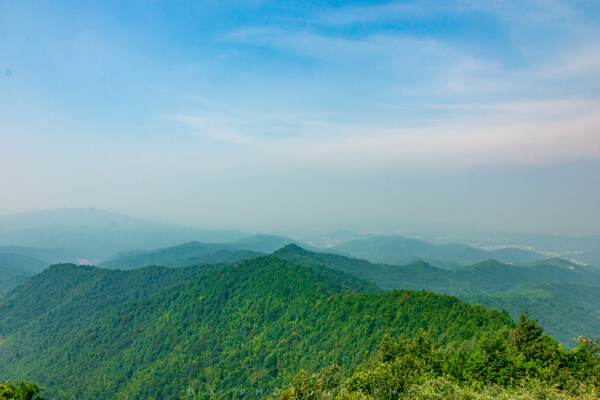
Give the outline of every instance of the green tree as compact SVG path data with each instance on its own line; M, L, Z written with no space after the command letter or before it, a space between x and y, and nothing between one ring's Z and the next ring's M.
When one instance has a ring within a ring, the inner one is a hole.
M42 397L38 396L39 391L39 387L33 383L29 384L23 381L18 384L20 385L15 385L8 381L0 385L0 400L46 400Z
M520 315L519 321L509 338L509 350L514 354L523 354L527 359L534 358L539 350L539 344L543 331L543 327L539 326L536 320L531 320L528 316L528 312L526 311Z
M484 337L479 341L475 351L471 355L464 369L465 378L472 381L475 380L483 382L487 384L497 384L505 386L511 383L515 377L515 372L507 349L506 340L498 335Z

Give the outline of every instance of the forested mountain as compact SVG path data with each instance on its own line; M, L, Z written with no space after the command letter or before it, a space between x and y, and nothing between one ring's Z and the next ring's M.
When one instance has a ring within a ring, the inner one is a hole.
M10 267L21 270L31 273L35 273L39 272L51 264L46 261L27 255L17 253L1 252L0 250L0 265Z
M529 315L534 315L545 328L550 333L559 341L570 347L574 345L574 339L581 335L588 335L595 338L600 338L600 287L578 284L555 282L531 282L510 290L506 293L485 296L481 295L464 295L459 298L473 304L482 304L489 308L506 309L515 320L523 311L529 311Z
M48 265L46 262L29 256L16 253L3 253L0 248L0 295L1 295L18 285L24 282L33 274L39 271Z
M0 299L0 337L4 337L12 332L22 330L22 335L31 336L51 334L56 330L75 320L85 319L98 311L130 301L140 299L159 292L174 285L194 278L199 275L221 267L220 265L195 265L176 269L153 266L127 271L101 269L96 267L70 264L62 264L52 266L29 280L20 287Z
M299 368L320 368L333 362L350 368L362 360L366 351L375 350L385 333L414 335L422 328L440 345L455 348L465 341L474 340L487 333L510 329L514 324L508 315L463 303L456 298L426 292L394 291L383 294L357 293L351 288L365 285L350 276L318 268L298 266L274 257L263 257L200 275L184 268L169 270L155 267L129 271L116 271L66 265L54 266L11 294L0 306L0 331L4 340L0 348L0 376L38 382L61 399L178 398L185 396L188 388L218 388L222 397L232 388L272 387L288 383ZM156 293L167 282L153 277L166 275L171 271L171 282L186 281ZM150 285L145 289L135 289L141 282Z
M522 249L511 248L489 251L462 244L436 244L417 239L398 236L378 236L367 238L350 240L339 245L331 247L327 251L364 259L377 263L383 263L399 265L407 264L418 260L422 260L447 269L453 269L490 259L495 259L502 262L519 264L542 260L547 257L536 252Z
M11 289L26 281L29 277L29 273L20 269L0 264L0 296L7 292Z
M554 281L586 284L600 286L600 270L571 263L565 260L555 259L544 260L527 266L520 266L501 263L495 260L489 260L455 270L447 270L436 267L426 262L418 261L405 265L374 264L367 261L331 254L313 252L294 245L289 245L272 254L304 265L324 265L350 273L373 282L386 290L406 288L419 290L423 289L453 294L487 294L500 293L524 283L535 281Z
M292 244L272 253L276 256L301 265L323 265L340 270L370 281L387 290L406 288L419 290L437 288L458 287L463 285L452 278L452 271L437 268L423 261L418 261L405 266L382 264L374 264L368 261L357 259L335 254L313 252Z
M295 243L294 239L273 235L253 235L233 242L223 243L203 243L195 241L175 246L149 251L137 251L118 254L111 258L98 264L101 268L114 268L125 269L136 268L151 265L178 266L204 262L231 263L248 258L252 258L272 252L290 243Z
M505 340L521 312L527 310L547 326L547 331L568 346L574 346L573 338L582 334L597 335L600 331L600 273L594 269L554 258L523 266L511 265L489 260L455 270L441 269L421 260L402 266L376 264L335 254L317 253L290 243L267 257L256 252L239 250L236 246L269 246L288 239L258 236L236 244L206 244L195 242L151 252L132 252L112 261L114 267L135 269L117 270L69 264L53 265L0 299L0 376L16 381L24 379L42 384L48 394L62 398L181 398L190 387L205 393L211 388L219 388L227 398L227 390L241 386L249 388L286 386L301 367L313 371L330 364L339 364L351 377L353 369L364 359L364 352L374 350L385 334L416 336L421 328L432 338L439 351L467 359L488 345L485 338L497 331ZM467 305L456 298L419 290L461 295L466 302L507 310L508 314ZM0 253L7 260L33 262L33 257ZM454 376L453 390L459 390L461 376ZM200 261L220 262L216 264L181 265ZM179 268L159 266L137 267L148 264L172 265ZM471 371L462 363L459 369ZM391 292L384 293L376 284Z
M46 267L50 265L62 263L75 263L77 260L70 251L61 249L52 249L28 247L9 245L9 246L0 246L0 254L9 254L25 256L37 260L37 262L43 262L43 267Z
M399 400L463 399L478 400L523 400L542 399L551 400L598 399L600 395L600 342L581 337L576 348L572 350L565 350L553 339L543 333L543 328L524 313L519 316L519 323L507 336L505 331L484 336L473 345L460 349L449 349L438 346L422 331L413 337L402 336L395 338L387 335L382 339L378 352L367 358L353 372L333 364L312 374L302 370L295 376L288 388L279 395L279 400L372 399Z
M517 318L521 312L528 310L545 325L548 332L569 347L574 345L573 339L581 335L600 336L600 307L595 308L597 303L587 300L600 290L600 274L596 269L575 264L559 259L550 259L534 263L528 266L509 265L490 260L453 271L437 268L421 260L404 266L396 266L384 264L373 264L365 260L359 260L338 255L312 252L295 245L288 245L273 254L301 265L325 265L360 277L389 290L403 288L418 290L424 289L447 294L462 295L468 302L483 304L493 308L509 310L512 317Z
M238 240L230 243L230 245L236 248L265 253L271 253L284 246L291 243L297 243L299 242L291 238L275 235L258 234L247 237Z
M176 246L147 252L135 252L128 254L121 254L98 265L103 268L110 268L127 269L138 268L150 265L173 266L180 266L198 263L231 263L245 259L259 256L263 254L249 250L243 250L236 248L229 244L210 244L195 242L191 242Z

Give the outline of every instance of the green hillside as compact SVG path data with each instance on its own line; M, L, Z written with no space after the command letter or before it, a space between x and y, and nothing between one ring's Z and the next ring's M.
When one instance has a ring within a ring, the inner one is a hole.
M120 255L99 264L100 268L126 269L141 268L149 265L176 266L182 266L200 263L231 263L245 259L259 256L263 254L255 251L236 248L229 244L215 244L195 242L190 242L181 245L149 251L135 252Z
M453 271L437 268L421 260L404 266L395 266L384 264L373 264L368 261L355 259L339 255L312 252L295 245L288 245L273 254L301 265L325 265L360 277L389 290L405 288L416 290L424 289L436 292L457 295L471 303L482 304L491 308L508 310L511 316L516 319L524 311L529 310L531 315L540 320L550 334L570 348L574 345L574 339L582 335L600 337L600 318L598 302L594 300L600 292L600 274L598 270L559 259L550 259L523 266L505 264L490 260Z
M23 288L4 301L0 310L3 343L0 347L0 375L13 380L24 379L40 383L49 393L62 399L183 398L188 388L219 388L221 397L226 397L225 390L241 387L272 387L286 384L300 368L316 369L335 362L350 369L362 360L365 352L375 350L384 334L413 336L422 328L442 347L457 348L462 342L475 340L488 332L506 331L514 325L509 315L462 303L456 298L426 292L394 291L384 294L356 293L349 287L354 278L346 276L341 281L321 268L302 267L274 257L263 257L200 275L181 284L146 297L152 290L98 306L84 296L59 294L65 292L81 294L104 286L88 283L80 290L76 284L66 283L67 288L55 288L57 277L66 282L81 280L77 275L99 274L105 277L100 282L112 282L111 276L124 275L132 287L136 286L132 273L139 272L137 282L144 282L143 270L125 271L110 271L59 265L48 269L55 274L39 275L35 285L36 292ZM57 304L44 306L45 299L60 297ZM58 324L43 316L61 316ZM20 319L25 321L15 324L6 322ZM48 328L31 329L44 323ZM124 281L121 288L127 292Z
M276 251L273 255L301 265L324 265L359 277L370 281L387 290L400 289L413 289L420 290L426 288L433 291L437 288L455 287L460 283L454 281L451 277L450 271L442 270L422 261L418 261L406 266L399 266L384 264L374 264L368 261L357 259L335 254L313 252L300 247L294 244L290 244Z
M274 235L256 234L232 242L222 243L203 243L196 241L150 251L134 251L119 253L97 265L103 268L112 268L127 269L143 267L149 265L180 266L206 262L215 263L233 263L244 259L257 257L266 253L270 253L290 243L297 242L290 238Z
M342 399L429 400L433 399L508 400L527 400L540 399L551 400L598 399L600 395L600 342L582 338L574 350L565 350L553 339L543 333L543 328L525 314L520 315L518 325L507 336L496 333L484 336L473 345L459 350L449 350L436 345L425 332L419 332L413 337L400 336L396 338L385 335L376 354L366 358L353 372L333 364L314 373L302 370L295 376L287 389L279 394L279 400L305 399L310 400Z
M530 315L534 315L545 328L548 333L569 347L574 345L574 339L583 334L600 339L600 287L576 284L553 282L537 282L523 285L506 293L487 296L461 296L460 298L472 304L482 304L489 308L504 309L515 319L523 312L528 310Z
M31 259L35 259L34 265L38 267L37 272L46 267L54 264L76 262L78 258L68 250L58 249L38 248L9 245L11 246L0 246L0 254L9 254L25 256L29 258L28 264L30 264Z
M32 256L16 253L0 252L0 265L7 266L25 271L31 274L39 272L51 264L48 262Z
M240 249L246 249L258 252L270 253L288 244L298 242L292 238L275 235L258 234L247 237L238 240L230 243L231 246Z
M4 294L10 290L26 281L29 277L29 273L21 269L15 268L11 266L0 265L0 296Z
M16 253L2 252L0 249L0 296L13 288L24 282L33 274L48 266L49 264L39 259L27 255ZM8 250L8 248L4 248L3 250Z
M73 321L82 320L103 309L130 301L146 297L179 283L192 279L201 274L219 267L218 265L201 265L175 269L154 266L128 271L120 271L101 269L90 266L78 266L71 264L62 264L52 266L29 280L20 287L0 299L0 338L18 332L25 337L37 338L52 335Z
M582 266L558 259L551 259L524 266L504 264L492 259L456 270L449 270L438 268L424 261L417 261L407 265L374 264L368 261L338 255L313 252L292 244L285 247L272 254L302 265L325 265L355 275L372 282L385 289L391 290L405 288L419 290L423 289L455 295L466 294L488 294L501 293L528 282L555 281L600 286L600 271L593 268Z

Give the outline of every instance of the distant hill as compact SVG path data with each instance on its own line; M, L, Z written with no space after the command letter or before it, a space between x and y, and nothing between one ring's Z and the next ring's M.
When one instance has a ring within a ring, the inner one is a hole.
M51 264L47 262L30 256L20 254L8 253L4 253L0 252L0 265L13 268L18 269L31 274L39 272Z
M49 264L44 261L26 255L9 253L2 253L2 249L0 249L0 296L13 288L26 281L30 276L48 266Z
M172 266L182 266L200 263L230 263L249 258L253 258L264 254L253 251L237 249L228 244L210 244L195 242L191 242L180 245L147 252L135 252L131 254L118 256L116 258L110 259L99 264L100 268L110 268L127 269L138 268L151 265Z
M307 250L295 245L288 245L272 254L302 265L324 265L347 272L372 282L387 290L407 288L418 290L423 289L452 294L487 294L500 293L527 282L536 281L554 281L595 285L600 286L600 272L592 268L579 265L558 259L551 259L534 263L527 266L520 266L501 263L495 260L489 260L454 270L441 269L423 261L416 261L406 265L373 264L371 262L334 254L320 253Z
M50 265L67 262L77 263L77 259L67 250L26 247L20 246L0 246L0 254L9 254L25 256L37 260L38 267L35 268L36 272L40 271L39 265L43 264L42 269Z
M354 239L361 239L379 236L381 234L367 233L368 234L354 232L344 229L338 229L333 231L320 232L305 236L301 238L304 242L321 249L327 249Z
M179 398L186 395L188 387L208 392L208 388L217 388L216 398L226 398L234 388L281 388L301 368L312 370L336 363L346 367L355 366L363 360L366 351L374 351L386 333L396 337L402 333L413 336L422 328L440 345L458 346L463 342L479 338L486 334L510 329L515 325L508 315L463 303L456 298L427 292L397 291L383 294L357 293L347 283L357 280L347 275L340 281L322 269L295 265L274 257L262 257L202 274L154 294L148 288L136 294L135 287L144 287L155 280L147 276L148 271L164 271L155 267L124 271L99 270L91 267L55 266L45 271L0 303L0 333L5 340L0 347L0 375L9 379L33 377L47 389L46 395L65 399L88 398L103 399L126 398ZM56 297L54 304L45 304L47 299ZM178 268L169 273L180 274L185 270ZM81 286L72 282L88 282Z
M20 246L47 249L61 249L68 254L71 260L84 259L94 263L120 252L143 249L150 249L174 245L195 240L214 243L234 241L249 235L236 231L187 228L152 222L97 209L66 209L61 209L11 215L0 217L0 246Z
M600 235L592 235L576 237L561 235L534 234L524 233L510 233L496 232L498 233L474 234L468 239L469 243L476 242L483 246L509 246L513 245L526 246L530 247L536 251L547 254L553 254L562 258L570 260L576 260L598 268L600 268Z
M121 253L98 264L101 268L110 268L131 269L150 265L179 266L208 262L213 263L230 263L271 253L275 250L289 243L297 243L293 239L274 235L261 235L249 236L233 242L225 243L201 243L196 241L150 251L137 251Z
M370 277L369 272L376 268L384 268L387 266L377 266L366 260L361 260L340 255L322 252L317 252L306 249L295 244L289 244L273 252L273 256L287 260L295 264L308 266L313 265L325 265L363 278Z
M490 258L498 260L502 262L513 264L523 264L530 263L543 260L547 257L546 255L533 251L515 247L506 247L500 249L489 251L490 255L489 259Z
M286 237L275 235L270 235L259 234L246 237L230 243L230 245L236 248L250 250L265 253L270 253L290 243L298 243L296 240Z
M330 248L327 251L351 256L368 260L372 262L400 265L404 265L419 260L425 261L446 269L456 269L462 266L479 262L489 259L496 259L502 262L518 264L528 263L534 261L542 260L547 257L535 252L521 249L511 248L489 251L462 244L434 244L422 240L397 236L377 236L368 238L351 240Z
M29 278L29 274L24 270L4 265L0 262L0 296L1 296L10 290L26 281Z

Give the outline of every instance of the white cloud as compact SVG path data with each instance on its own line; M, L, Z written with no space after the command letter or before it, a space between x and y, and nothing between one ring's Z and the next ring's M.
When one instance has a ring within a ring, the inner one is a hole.
M237 145L246 144L256 140L256 139L248 135L240 134L231 130L227 121L222 119L188 115L165 115L160 118L167 120L174 121L185 125L191 128L196 135L214 141Z
M235 158L257 165L276 165L317 166L352 170L386 168L440 168L510 163L524 164L549 163L599 157L600 100L593 92L595 79L600 77L600 36L597 29L569 4L561 1L544 3L478 2L464 0L449 4L396 2L364 7L345 7L324 12L303 26L257 26L240 29L223 36L222 41L249 46L273 49L319 60L328 67L326 74L343 75L361 80L352 93L355 97L342 100L344 105L301 113L291 109L254 110L202 100L206 109L191 115L178 114L169 118L192 127L200 134L213 140L240 145ZM369 23L408 17L417 20L448 12L459 14L473 11L489 13L503 25L505 43L495 43L510 50L503 56L474 50L465 40L436 35L434 30L418 37L401 31L369 29ZM339 27L363 23L367 28L350 35ZM410 110L426 114L419 120ZM355 106L352 111L344 110L346 103ZM402 111L394 116L393 109ZM410 104L409 111L401 107Z
M301 170L320 170L359 171L416 169L437 170L499 164L550 164L585 158L600 158L600 102L584 101L552 101L548 102L522 102L480 106L472 117L445 123L410 129L383 123L377 124L329 123L325 125L303 125L303 133L284 137L254 137L243 132L244 120L230 120L230 124L242 130L226 131L207 128L219 126L219 117L212 122L208 117L170 116L172 120L189 125L211 139L237 145L229 150L228 165L235 169L241 166L262 171L266 169L291 168ZM191 148L192 153L203 149ZM296 117L290 116L292 125Z
M223 40L253 46L271 47L281 50L295 53L305 56L325 60L334 64L345 64L358 63L362 65L379 65L397 68L401 66L408 67L410 62L414 68L422 68L428 63L433 63L441 57L447 60L453 58L462 62L464 53L455 47L443 43L433 38L421 38L400 34L374 33L355 38L324 34L311 30L292 30L273 27L253 27L235 31L223 37Z
M392 129L365 131L335 138L301 138L286 144L280 143L282 153L286 154L286 158L299 160L310 159L313 163L351 170L389 168L394 169L403 168L434 169L496 164L548 164L584 158L600 158L600 106L593 113L573 118L543 122L511 123L509 117L504 124L466 123L460 126L419 129Z

